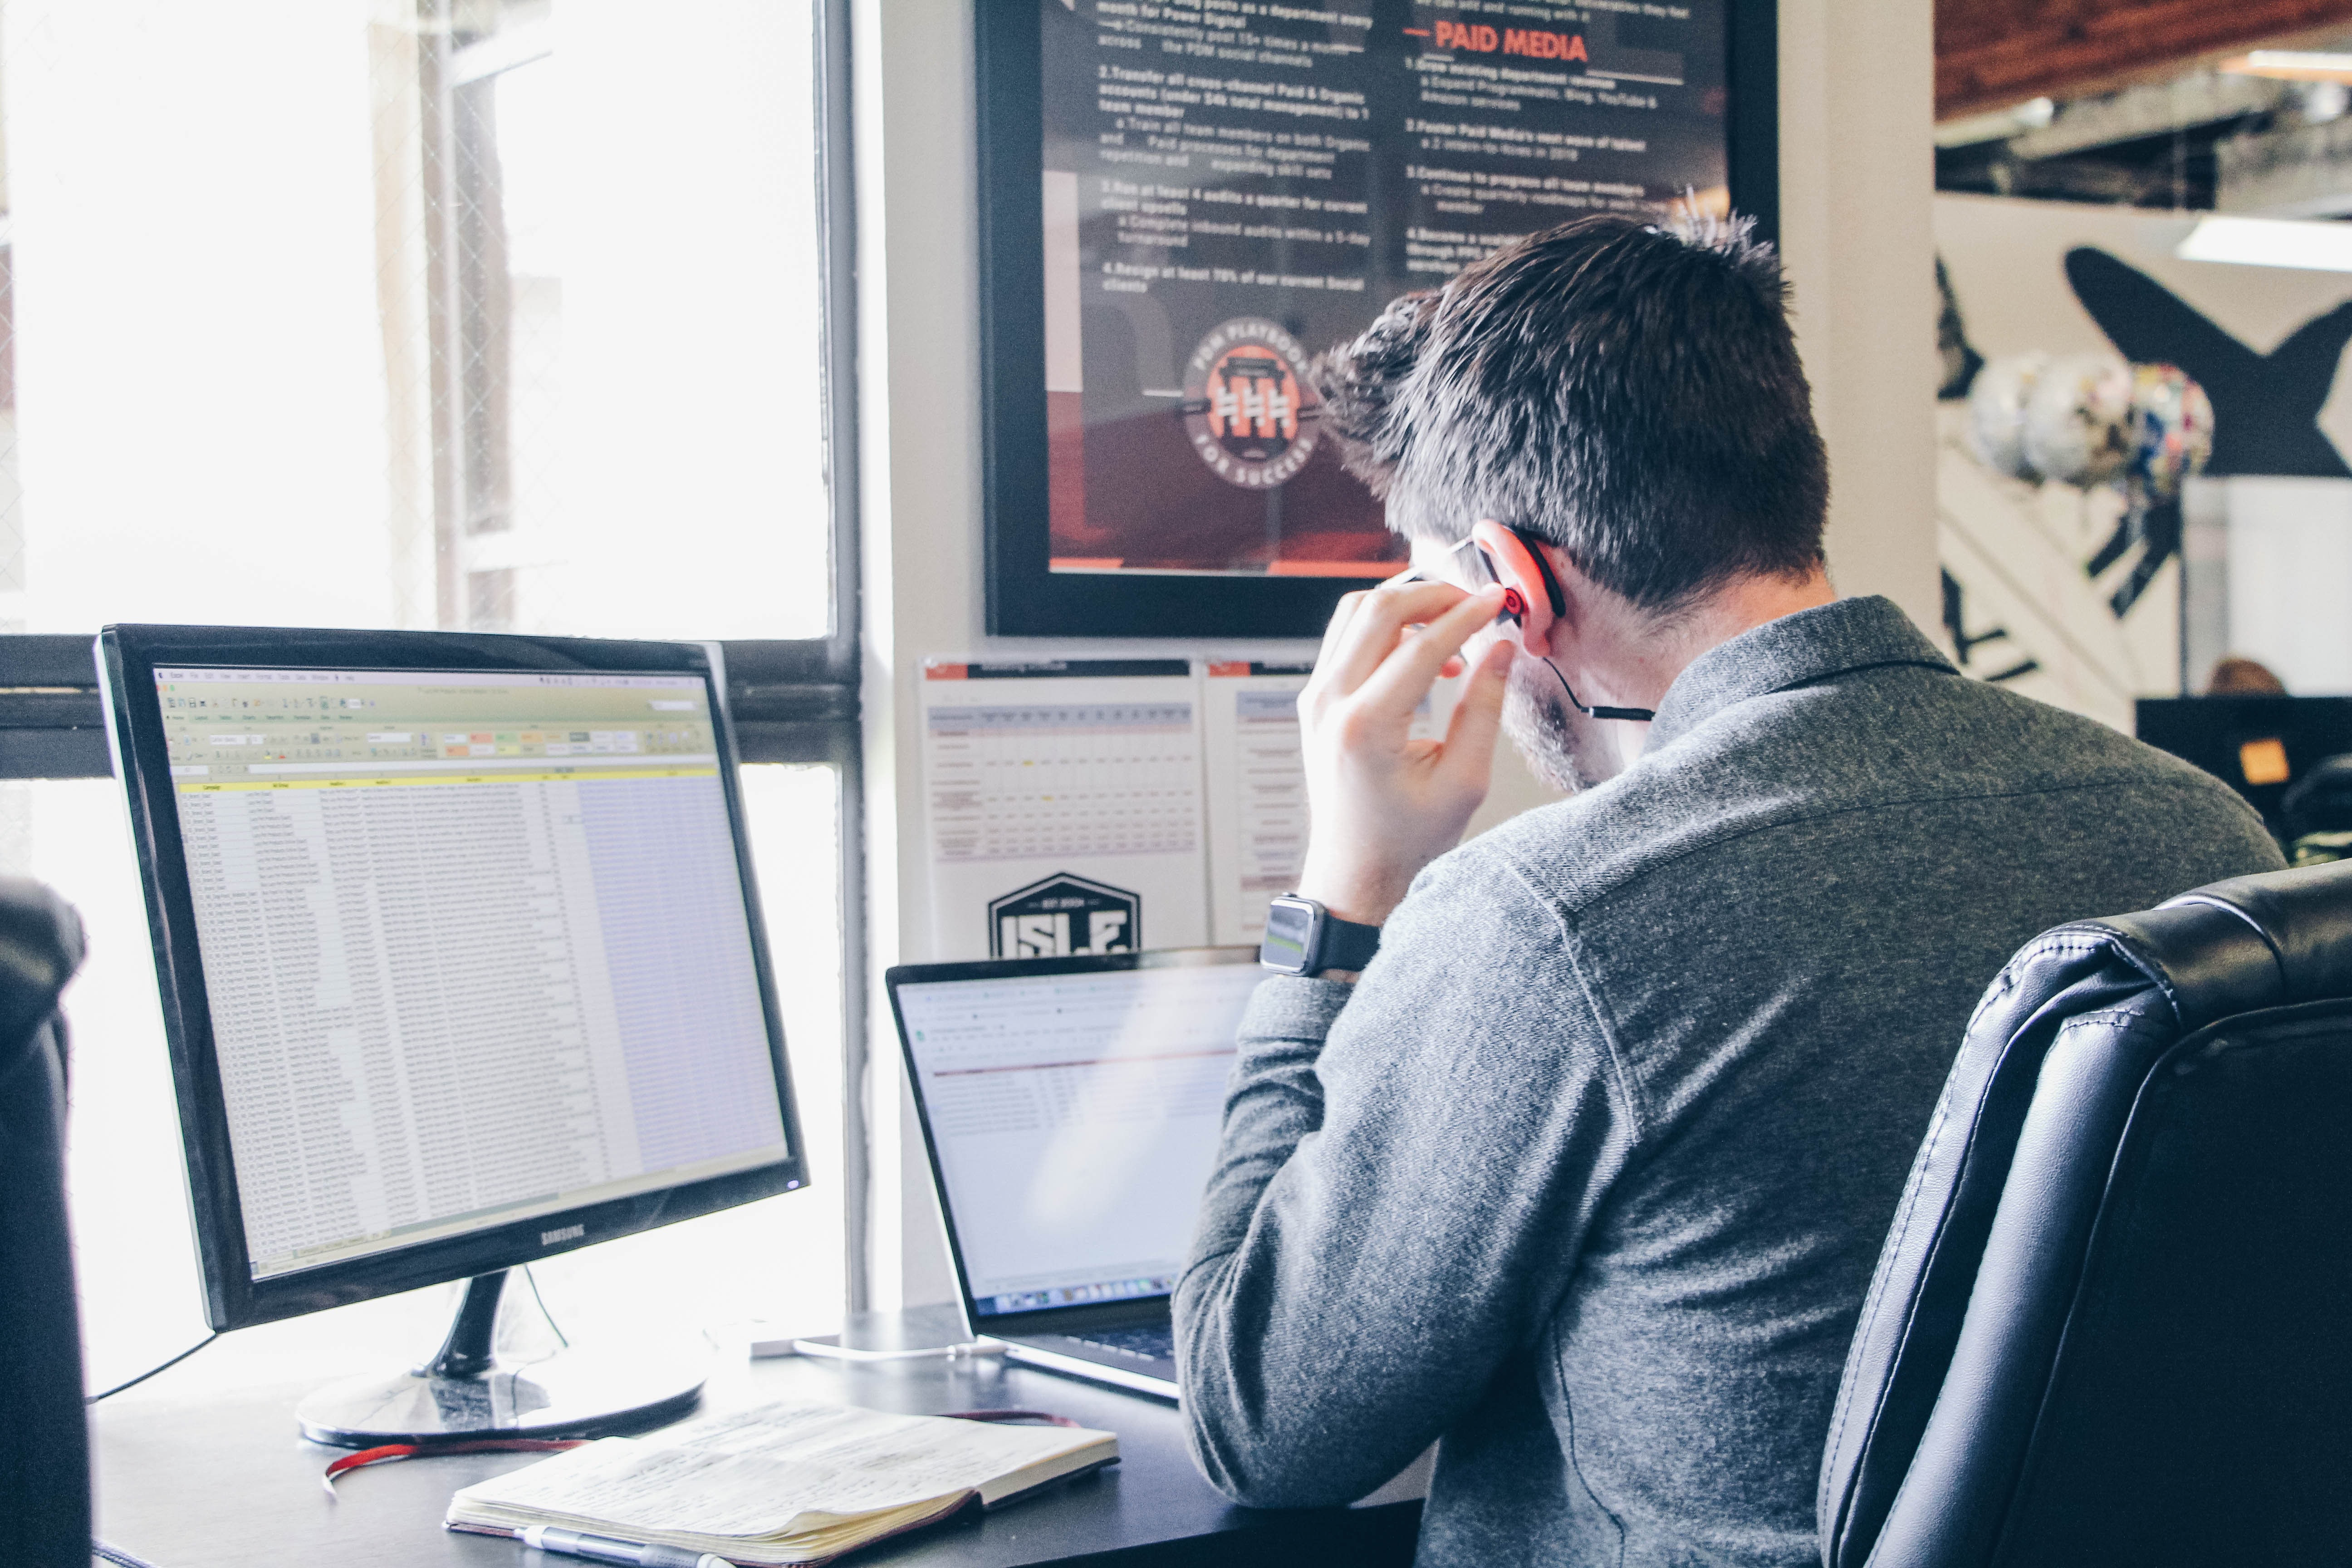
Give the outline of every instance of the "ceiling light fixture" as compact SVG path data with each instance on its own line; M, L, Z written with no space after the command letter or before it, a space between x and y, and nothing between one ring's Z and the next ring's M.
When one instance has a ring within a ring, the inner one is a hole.
M2003 140L2048 126L2055 117L2056 104L2047 97L2035 99L1999 110L1966 116L1937 124L1934 131L1935 145L1947 149Z
M2310 51L2261 49L2221 62L2216 68L2223 73L2288 80L2352 82L2352 53L2331 51Z
M2203 216L2174 252L2179 259L2331 271L2352 272L2352 223L2218 216Z

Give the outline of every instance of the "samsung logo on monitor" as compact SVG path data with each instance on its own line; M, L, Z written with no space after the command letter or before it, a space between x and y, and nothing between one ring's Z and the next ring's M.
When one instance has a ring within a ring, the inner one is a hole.
M585 1223L578 1223L542 1232L541 1238L541 1246L551 1246L558 1243L584 1237Z

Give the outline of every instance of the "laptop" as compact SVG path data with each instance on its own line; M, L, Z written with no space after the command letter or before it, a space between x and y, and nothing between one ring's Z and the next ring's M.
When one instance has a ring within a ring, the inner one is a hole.
M1244 1005L1265 974L1254 948L1215 948L892 967L886 978L972 1331L1005 1343L1008 1359L1165 1398L1178 1395L1170 1305L1217 1148L1225 1085Z

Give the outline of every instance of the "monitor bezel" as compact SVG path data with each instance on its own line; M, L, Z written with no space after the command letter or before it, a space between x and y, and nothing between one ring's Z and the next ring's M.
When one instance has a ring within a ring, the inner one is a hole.
M723 675L706 645L485 634L121 625L104 628L97 649L110 744L124 793L145 902L186 1163L187 1186L208 1320L216 1331L241 1328L509 1268L809 1185L809 1176L747 830ZM701 678L709 699L786 1142L785 1157L774 1163L262 1279L252 1277L194 915L153 673L159 666L265 669L685 675Z
M1257 964L1257 948L1244 946L1216 946L1061 957L967 961L893 966L884 975L907 1079L918 1116L966 1321L974 1332L993 1334L1034 1331L1050 1324L1066 1328L1077 1314L1113 1319L1158 1303L1172 1303L1173 1293L1138 1296L1100 1302L1069 1303L1013 1313L982 1313L974 1295L953 1206L899 995L903 985L973 981L987 981L1154 969Z

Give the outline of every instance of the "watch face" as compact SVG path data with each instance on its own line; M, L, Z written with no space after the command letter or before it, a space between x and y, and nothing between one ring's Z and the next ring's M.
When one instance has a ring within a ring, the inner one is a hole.
M1261 962L1267 966L1294 973L1303 972L1308 959L1308 942L1312 933L1316 911L1314 906L1303 900L1277 897L1269 906L1261 949Z

